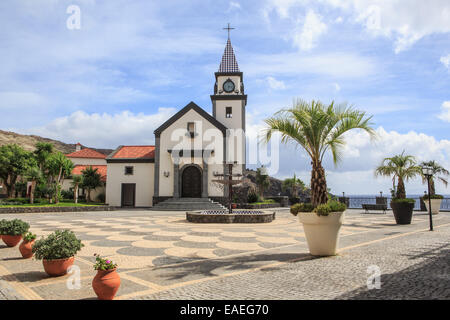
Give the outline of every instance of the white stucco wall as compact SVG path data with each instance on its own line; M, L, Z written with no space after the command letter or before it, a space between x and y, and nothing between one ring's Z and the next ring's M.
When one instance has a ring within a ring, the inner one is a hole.
M160 157L159 190L159 196L173 196L174 185L174 176L172 155L166 150L183 149L191 149L191 144L193 140L193 145L192 149L198 150L205 149L214 149L213 157L208 164L208 196L223 196L223 190L214 186L210 181L215 178L212 176L213 170L223 174L223 136L222 132L195 111L190 110L162 132L160 136ZM188 122L195 122L196 126L196 131L199 135L192 139L186 135ZM180 168L187 163L191 163L191 158L189 157L182 160L180 164ZM194 158L194 162L203 168L202 158ZM163 172L169 172L169 177L165 177Z
M70 159L74 164L75 165L105 165L107 164L105 159L101 159L85 158L73 158L69 157L68 159Z
M107 179L106 198L106 203L112 206L121 206L122 183L136 183L136 192L135 207L151 207L154 193L154 163L107 163L107 169L108 175ZM133 175L125 175L125 166L134 166Z

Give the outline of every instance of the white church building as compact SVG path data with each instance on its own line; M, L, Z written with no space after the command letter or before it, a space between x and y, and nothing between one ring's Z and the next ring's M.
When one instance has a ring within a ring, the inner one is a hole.
M245 169L246 150L245 131L245 110L248 96L244 93L243 74L239 69L229 37L218 71L215 75L214 91L211 96L212 108L212 115L193 102L188 104L154 131L155 137L155 146L120 146L106 157L107 172L106 191L106 203L111 206L124 207L150 207L167 199L188 198L208 198L215 201L225 203L228 195L227 187L215 182L221 175L228 173L228 164L233 163L233 174L242 174Z

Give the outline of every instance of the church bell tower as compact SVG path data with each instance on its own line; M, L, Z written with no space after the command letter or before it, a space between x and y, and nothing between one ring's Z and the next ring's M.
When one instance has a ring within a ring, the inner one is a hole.
M224 125L229 129L227 135L227 143L226 162L236 162L241 167L242 173L245 169L246 154L245 125L245 109L247 102L247 96L244 92L243 73L240 72L230 39L229 32L231 29L228 24L228 38L225 49L219 68L218 72L215 72L215 77L214 94L211 96L213 117Z

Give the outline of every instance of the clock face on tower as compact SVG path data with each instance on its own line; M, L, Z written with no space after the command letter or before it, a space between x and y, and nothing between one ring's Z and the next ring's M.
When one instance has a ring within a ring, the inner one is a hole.
M234 91L235 87L235 85L233 81L229 79L225 81L223 85L223 90L228 93L230 93Z

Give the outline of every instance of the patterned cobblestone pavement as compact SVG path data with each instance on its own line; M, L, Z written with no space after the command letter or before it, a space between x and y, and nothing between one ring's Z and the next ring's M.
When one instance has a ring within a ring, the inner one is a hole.
M183 213L146 211L122 211L82 213L1 215L6 219L18 217L29 222L32 231L40 236L48 234L57 229L72 229L86 246L76 257L76 265L80 268L81 289L69 290L67 284L72 275L50 279L44 272L40 261L21 259L18 249L0 245L0 299L89 299L95 297L90 283L95 275L93 254L98 253L117 262L122 282L117 298L122 299L355 299L450 298L449 259L450 213L442 213L434 217L437 231L427 233L428 217L423 214L415 214L412 225L396 226L392 214L363 214L357 210L347 210L341 233L341 253L336 257L314 258L309 255L301 224L285 210L279 210L275 221L268 224L188 224ZM367 267L377 265L381 272L382 289L367 290Z

